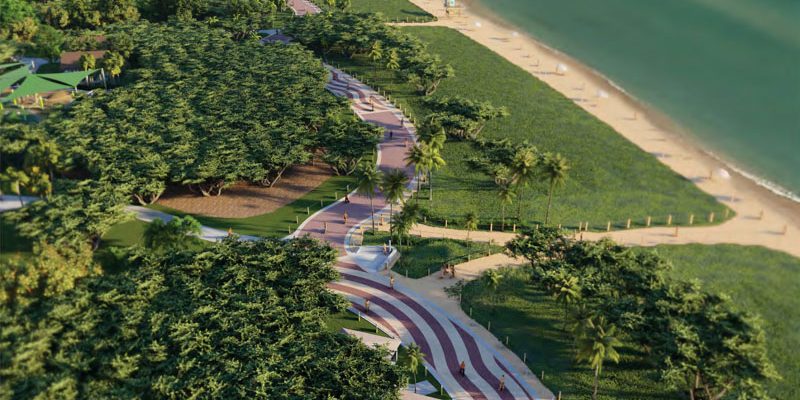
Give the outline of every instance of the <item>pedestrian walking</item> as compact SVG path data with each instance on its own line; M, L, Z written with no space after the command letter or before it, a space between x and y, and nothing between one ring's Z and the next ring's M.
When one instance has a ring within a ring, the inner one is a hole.
M350 195L346 194L344 199L344 203L347 204L351 203L350 202L349 196Z
M456 273L456 269L455 265L451 265L450 269L451 271L451 278L455 278Z
M365 313L369 313L370 303L369 299L365 299L364 304Z
M343 218L344 224L347 224L348 219L348 215L346 211L343 214Z
M466 367L465 361L462 360L459 366L459 373L461 376L465 376L465 365Z
M501 392L505 390L505 376L504 374L500 377L499 381L499 385L498 390Z
M386 243L383 243L383 254L386 255L388 254L388 247Z
M390 272L389 287L392 290L394 290L394 282L395 278L394 277Z
M229 227L227 232L227 236L229 237L233 235L233 231L231 227Z
M393 130L389 130L389 139L392 140L393 138L394 131Z

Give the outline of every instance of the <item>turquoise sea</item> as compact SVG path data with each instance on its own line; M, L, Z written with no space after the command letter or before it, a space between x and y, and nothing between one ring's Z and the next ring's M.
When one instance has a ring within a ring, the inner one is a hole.
M499 17L547 44L575 58L604 75L633 96L668 116L682 127L707 150L765 183L775 184L800 196L800 0L480 0L481 5Z

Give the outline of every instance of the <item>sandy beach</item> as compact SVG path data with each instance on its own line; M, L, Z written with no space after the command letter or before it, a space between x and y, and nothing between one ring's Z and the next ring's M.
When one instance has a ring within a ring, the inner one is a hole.
M468 7L446 16L442 2L433 0L410 0L415 4L437 17L438 21L426 25L450 27L457 30L540 79L610 126L641 149L653 155L676 172L694 182L699 188L712 195L735 211L737 216L718 226L692 228L682 226L675 237L675 229L669 227L631 230L611 233L614 239L630 245L654 245L662 243L730 243L760 245L800 256L800 204L778 195L737 173L681 134L680 128L664 116L640 103L601 75L568 56L537 41L528 35L504 24L483 10L474 10ZM729 177L721 176L718 171L723 168L728 171ZM606 235L595 233L586 238Z

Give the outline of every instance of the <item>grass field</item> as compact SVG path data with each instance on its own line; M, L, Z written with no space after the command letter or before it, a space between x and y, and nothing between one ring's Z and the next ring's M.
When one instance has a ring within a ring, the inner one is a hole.
M612 129L536 78L458 32L449 28L416 26L401 28L429 44L429 49L454 66L456 77L443 82L434 96L461 96L507 107L511 116L489 123L481 135L493 138L509 138L515 142L529 141L543 151L561 152L572 166L566 186L555 193L551 215L551 223L575 227L582 221L589 221L591 229L605 229L608 220L621 229L629 217L633 226L643 225L647 216L653 216L653 224L663 224L671 213L675 224L686 224L691 213L697 216L695 223L704 223L709 212L716 212L716 223L722 220L724 206L658 161L654 156L642 151ZM470 211L478 212L483 225L499 221L501 212L493 180L487 175L470 166L467 160L480 155L469 142L449 142L442 153L448 165L434 174L434 202L421 202L439 219L457 220ZM392 99L419 121L430 111L422 105L419 97L405 79L388 71L377 71L363 58L347 59L334 60L370 83L389 92ZM546 204L545 184L536 184L525 192L522 218L526 225L542 221Z
M460 240L411 237L412 244L400 246L399 249L401 256L397 263L391 268L397 273L412 278L419 278L427 276L433 273L438 273L445 263L456 264L468 261L468 257L472 256L476 258L485 256L490 253L494 254L502 251L504 247L478 242L469 242ZM370 233L365 234L364 244L371 245L381 245L389 241L389 236L387 232L379 232L374 235Z
M352 0L351 10L357 12L368 12L381 13L389 21L394 21L427 22L435 19L432 15L413 4L407 0Z
M177 216L191 215L204 225L225 230L231 227L236 234L252 235L268 238L281 238L286 236L297 228L298 224L323 207L329 205L339 198L343 198L349 185L351 189L355 189L355 178L351 176L333 176L305 195L291 203L272 212L251 217L243 218L220 218L186 213L156 204L148 207ZM308 209L311 214L306 214Z
M716 245L657 246L658 253L674 262L674 277L685 279L699 279L708 290L728 293L735 304L742 309L761 315L767 335L769 354L783 376L783 380L770 385L770 394L776 398L798 398L800 390L800 302L794 294L800 292L800 260L785 254L754 246ZM475 320L485 326L490 320L493 333L502 340L509 336L509 347L521 357L526 353L529 367L538 375L545 370L544 382L552 391L562 391L566 398L589 399L592 376L590 369L573 363L572 343L562 330L563 308L550 297L525 285L527 278L522 269L506 269L497 297L479 281L468 282L463 291L463 309L469 313L471 308ZM639 360L637 348L626 347L620 364L605 364L600 383L601 399L653 399L682 398L681 394L668 391L658 382L658 371Z

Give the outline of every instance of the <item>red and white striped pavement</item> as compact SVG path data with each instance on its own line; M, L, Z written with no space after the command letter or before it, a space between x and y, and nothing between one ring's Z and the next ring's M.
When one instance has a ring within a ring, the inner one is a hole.
M522 379L520 373L503 357L466 326L409 288L396 284L394 288L389 288L389 278L383 274L366 271L356 264L355 257L346 250L348 235L371 217L369 197L351 192L349 205L341 201L324 209L307 219L292 236L308 235L328 242L340 250L341 256L337 265L342 279L329 285L332 290L345 296L353 303L353 308L386 332L402 340L404 344L416 343L426 355L426 366L454 399L551 399L554 395L538 382L530 383ZM363 120L385 128L384 139L379 145L378 166L383 171L398 168L413 176L413 167L407 166L404 160L415 139L415 130L399 110L373 90L342 71L329 67L332 79L326 87L334 94L351 99L352 110ZM377 192L374 201L376 211L387 207L384 199ZM498 391L499 379L505 374L506 391ZM462 360L466 365L466 374L462 377L457 370ZM371 302L369 313L362 307L366 298ZM348 215L347 224L344 219L345 211Z

